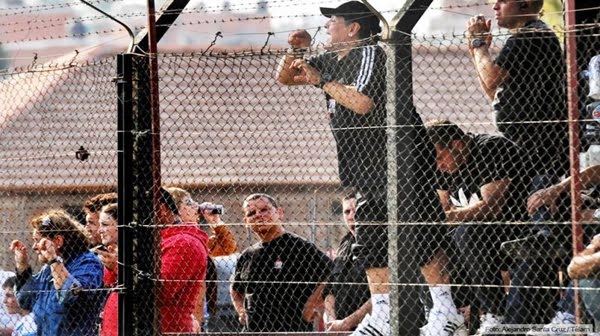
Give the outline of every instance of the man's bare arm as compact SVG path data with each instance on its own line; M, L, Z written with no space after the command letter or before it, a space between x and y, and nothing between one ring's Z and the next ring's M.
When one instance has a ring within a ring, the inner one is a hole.
M293 61L302 57L302 50L310 47L312 39L306 30L295 30L288 37L288 43L291 48L286 55L282 57L278 65L276 73L276 80L280 83L286 85L306 85L307 83L295 80L294 78L300 74L300 69L292 67Z
M494 181L484 185L480 189L482 199L474 204L464 207L456 208L446 212L447 218L448 221L458 223L472 221L492 221L497 219L502 213L506 197L506 193L510 184L510 179L506 178L501 180Z
M502 82L508 78L508 72L494 63L489 52L489 49L492 41L491 28L491 20L486 20L484 16L479 15L470 18L467 27L467 41L470 55L475 66L480 84L485 94L491 101L493 100L497 89ZM472 41L478 39L484 43L475 48Z
M238 315L239 322L243 325L246 325L247 321L247 314L244 305L244 295L231 287L230 288L230 293L232 301L233 306Z
M307 322L313 321L315 317L317 308L323 303L322 294L326 284L321 282L315 289L311 295L307 300L304 306L303 313L303 320Z
M370 299L369 299L358 309L348 316L340 321L339 326L334 320L334 323L331 323L328 331L351 331L362 321L366 314L370 312L372 307L372 303Z

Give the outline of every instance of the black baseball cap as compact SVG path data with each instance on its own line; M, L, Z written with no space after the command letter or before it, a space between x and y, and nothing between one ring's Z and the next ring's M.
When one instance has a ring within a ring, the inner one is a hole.
M343 17L346 21L355 22L368 27L371 28L379 27L379 20L376 15L372 12L370 10L366 5L359 1L350 1L342 4L336 8L319 7L321 12L325 17L331 18L333 16L338 16Z

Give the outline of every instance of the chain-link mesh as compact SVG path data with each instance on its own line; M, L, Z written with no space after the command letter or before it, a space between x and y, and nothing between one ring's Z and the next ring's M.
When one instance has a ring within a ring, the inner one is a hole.
M575 194L569 190L568 119L566 64L561 42L537 20L518 33L493 33L491 45L484 37L404 37L389 41L359 40L327 50L319 47L284 50L158 54L160 130L152 112L148 56L128 54L80 63L62 61L59 65L31 67L2 74L0 85L0 192L5 250L1 257L5 309L1 327L36 331L42 335L115 335L119 332L142 335L201 332L339 332L382 335L446 335L501 334L503 329L519 335L551 323L557 328L590 327L598 317L596 274L598 196L595 191L584 193L580 212L587 257L573 257L572 244L580 234L572 225L570 205ZM582 179L585 188L597 185L598 174L593 156L597 134L597 100L580 101L582 140L591 147ZM583 50L598 48L590 37ZM585 96L589 88L582 84L580 95Z

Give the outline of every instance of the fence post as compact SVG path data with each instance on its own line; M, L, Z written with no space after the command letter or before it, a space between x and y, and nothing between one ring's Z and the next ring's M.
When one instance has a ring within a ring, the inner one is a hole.
M151 102L149 98L151 93L150 83L149 58L145 57L136 57L135 67L136 71L136 87L135 96L137 108L134 117L134 129L135 139L134 143L135 171L134 179L136 199L137 203L134 207L137 215L137 242L136 247L137 267L143 275L139 277L136 299L137 330L139 335L148 335L159 334L159 320L156 301L156 288L157 284L154 279L158 279L159 276L156 271L159 266L159 256L157 232L154 221L154 209L155 209L153 188L154 184L153 175L153 158L152 117Z
M419 287L414 285L421 282L419 265L414 264L412 256L416 252L412 250L415 229L414 224L423 214L418 214L423 209L413 207L419 202L417 191L419 180L415 174L415 152L422 143L418 140L422 135L422 123L413 103L412 72L412 41L410 32L433 0L408 0L389 23L379 14L380 19L384 20L384 41L386 45L387 65L386 87L387 91L387 112L386 123L388 167L388 179L387 194L389 251L390 295L392 306L390 318L391 331L394 336L419 334L419 328L423 322L422 309L418 309L419 295ZM405 222L410 225L400 225Z
M118 220L120 226L118 232L118 287L123 289L119 294L119 335L133 335L134 320L135 316L133 309L134 290L133 269L125 266L134 264L134 233L132 225L133 219L133 165L133 137L132 133L133 123L133 96L133 75L132 54L118 54L117 59L117 76L116 81L118 93Z
M579 161L579 152L580 148L579 129L578 86L578 78L577 56L575 10L574 0L565 0L566 48L567 78L567 91L569 115L569 143L571 186L572 234L573 252L574 256L583 249L583 233L581 225L581 182L579 172L580 168ZM581 323L581 317L578 288L578 282L574 280L575 284L575 291L574 295L576 323Z
M121 335L153 335L157 324L155 304L155 295L153 278L157 278L155 270L157 241L153 225L152 164L151 118L150 114L148 58L133 54L122 54L117 57L118 119L118 190L119 222L122 226L119 230L119 283L124 290L119 297L119 331Z

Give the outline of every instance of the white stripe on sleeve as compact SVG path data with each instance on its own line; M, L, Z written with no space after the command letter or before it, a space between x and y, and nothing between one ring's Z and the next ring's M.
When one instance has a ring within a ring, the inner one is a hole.
M375 46L369 46L363 48L362 52L362 56L361 67L358 76L356 85L359 92L363 91L369 82L372 76L373 72L374 63L375 57Z

